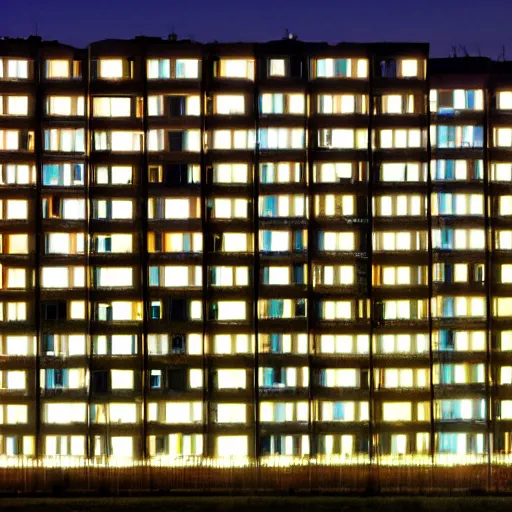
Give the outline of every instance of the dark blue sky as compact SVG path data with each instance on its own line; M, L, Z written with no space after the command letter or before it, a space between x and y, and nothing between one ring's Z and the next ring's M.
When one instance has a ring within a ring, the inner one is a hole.
M282 38L286 27L305 41L327 41L333 43L343 41L426 41L431 43L431 55L447 57L453 45L465 44L470 54L486 55L496 58L504 44L506 58L512 59L511 0L386 0L216 0L0 0L0 36L25 37L34 33L37 21L41 37L83 47L90 41L108 38L130 38L136 35L166 36L174 28L180 38L193 38L199 41L262 41Z

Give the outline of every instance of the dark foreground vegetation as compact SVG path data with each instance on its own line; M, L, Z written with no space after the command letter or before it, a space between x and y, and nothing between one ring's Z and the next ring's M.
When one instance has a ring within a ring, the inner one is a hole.
M257 512L262 511L303 512L374 512L445 512L494 512L511 510L512 498L504 497L371 497L367 498L357 497L190 497L94 498L18 498L0 499L0 512L32 511L37 512L118 512L198 512L207 511L230 512Z

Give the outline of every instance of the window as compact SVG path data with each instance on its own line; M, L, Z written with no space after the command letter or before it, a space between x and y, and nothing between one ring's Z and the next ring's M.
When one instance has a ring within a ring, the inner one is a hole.
M384 402L382 405L382 421L412 421L412 402Z
M131 78L133 73L132 68L133 63L125 60L119 59L100 59L97 63L97 73L99 78L104 79L114 79Z
M424 196L414 195L405 195L391 196L385 195L374 198L377 216L418 216L425 215L426 211L426 202Z
M45 254L83 254L85 245L84 238L85 238L83 233L57 233L47 232L45 235Z
M79 129L50 129L44 131L44 147L45 151L68 152L78 152L82 153L85 152L85 141L84 128Z
M352 320L354 317L353 309L355 309L352 301L319 301L319 316L321 320Z
M70 78L70 60L63 60L53 59L51 60L46 60L46 79L59 79Z
M415 113L415 99L414 95L410 94L406 95L382 95L382 114L408 114Z
M268 75L272 77L282 77L286 76L286 59L269 59L268 66Z
M217 334L213 336L213 349L212 353L219 355L234 354L246 354L254 352L253 342L249 335L243 334Z
M214 130L211 135L212 137L212 149L218 150L241 149L253 149L255 146L255 134L254 130Z
M421 78L419 71L418 60L414 59L402 59L400 63L401 64L399 76L402 77Z
M35 166L22 164L0 164L0 185L26 185L35 183Z
M123 185L132 184L133 170L132 166L118 166L115 165L111 166L99 166L95 168L95 183L105 185Z
M368 74L368 59L332 58L321 58L314 60L314 74L316 78L367 78Z
M210 315L213 319L223 321L241 321L246 320L247 314L247 303L244 301L220 301L211 304Z
M221 59L217 64L217 76L223 78L236 78L241 79L254 80L255 66L255 61L252 59Z
M327 194L325 195L315 195L314 199L315 209L315 217L348 216L355 215L355 197L352 195L341 195Z
M305 98L304 94L296 93L265 93L261 95L260 104L260 110L262 114L305 114Z
M18 130L0 130L0 150L7 151L34 151L34 135L32 131Z
M355 114L353 113L363 114L367 113L368 98L366 95L356 94L319 94L318 97L317 109L319 114L337 115L342 114Z
M315 182L319 182L323 183L334 182L354 181L354 174L359 174L362 170L362 164L354 164L351 162L340 162L334 163L328 162L314 163L314 172Z
M497 94L497 108L501 110L512 110L512 91L498 91Z
M96 117L131 117L131 98L127 97L93 97L93 115Z
M85 267L81 266L72 266L68 267L41 267L41 288L59 288L63 289L74 288L83 288L85 285Z
M161 266L163 267L149 266L149 286L176 287L181 287L202 286L202 266Z
M263 252L300 252L304 251L306 246L305 233L304 231L300 230L292 232L288 231L280 231L260 230L260 250Z
M321 354L368 354L370 347L370 338L365 334L321 334L317 339L317 351Z
M133 217L133 204L132 200L93 200L93 219L117 220L132 219Z
M483 126L462 126L442 125L430 126L431 146L441 148L462 148L466 147L483 148ZM495 141L500 141L496 145L501 145L500 142L505 143L503 137L508 138L509 129L495 129L495 137ZM496 138L496 133L498 133L498 138ZM511 143L512 146L512 138Z
M424 144L424 135L420 129L384 129L379 131L380 148L384 149L393 148L421 148Z
M305 146L305 133L303 128L263 128L259 130L259 139L260 149L264 150L267 149L303 149Z
M482 194L464 194L438 193L432 195L432 215L483 215L484 198Z
M199 76L199 59L148 59L147 64L147 75L150 80L161 79L197 79Z
M259 215L262 217L307 217L306 206L306 199L304 195L295 195L260 196Z
M213 286L225 286L229 287L234 286L248 286L249 282L249 271L248 267L215 266L209 268L210 278L210 284Z
M46 114L50 116L83 116L85 113L85 102L83 96L48 96L46 99Z
M368 130L358 129L330 128L326 129L320 129L318 132L318 147L324 149L367 149L368 145Z
M275 183L300 183L304 181L304 164L299 162L286 162L272 163L260 163L260 183L268 184Z
M249 183L249 165L245 163L217 163L213 165L213 181L218 184L229 183Z
M454 297L438 296L432 299L432 312L433 316L441 318L470 317L481 317L485 316L486 305L485 304L485 297L472 297L458 296Z
M245 95L223 95L219 94L214 96L215 108L215 113L218 115L237 115L245 113Z
M369 413L368 409L369 405L368 402L339 402L321 401L319 404L319 416L318 420L323 421L368 421Z
M309 407L308 402L303 401L297 402L274 402L260 401L260 421L265 422L307 422L309 419Z
M133 269L130 267L99 267L94 269L95 279L95 284L97 288L129 287L133 287Z
M345 286L354 284L355 267L351 265L314 265L313 272L314 286Z
M433 180L440 181L469 180L467 179L478 180L483 180L483 160L431 160L431 176ZM496 176L499 164L491 164L491 173ZM499 167L499 172L507 173L506 163L504 167Z
M45 423L61 424L82 423L86 421L86 404L74 402L72 403L50 403L44 404L43 417Z
M0 249L3 249L3 254L29 254L29 234L4 234L3 237L0 237Z
M485 233L483 229L454 229L445 228L441 229L433 229L432 231L433 249L466 250L481 250L485 249Z
M479 111L483 110L483 90L464 90L460 89L454 90L436 90L434 89L430 91L430 111L435 112L439 115L448 115L463 110L474 110Z
M43 186L84 186L84 163L68 163L66 164L43 164Z
M29 78L29 61L27 60L16 59L0 58L0 79L8 80L27 79Z
M109 132L99 131L94 132L94 151L107 151L122 152L141 151L142 145L142 138L143 136L141 132L133 131L113 131Z
M356 234L352 232L320 232L318 236L318 249L321 251L354 251L356 243Z
M241 198L216 198L212 200L208 200L208 208L211 209L212 218L220 219L248 218L248 207L249 203L247 199Z
M0 116L28 116L28 109L29 101L28 96L18 96L10 95L8 96L0 96Z
M195 59L177 59L175 62L175 79L197 79L199 76L199 60Z

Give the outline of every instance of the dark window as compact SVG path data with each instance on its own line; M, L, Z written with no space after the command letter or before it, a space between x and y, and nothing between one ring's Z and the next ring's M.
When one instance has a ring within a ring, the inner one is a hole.
M167 374L167 385L168 389L176 391L183 391L187 389L187 370L183 368L177 369L168 369Z
M306 315L306 304L304 299L297 299L295 303L295 317L305 317Z
M170 131L172 132L168 132L168 136L169 148L170 151L182 151L183 147L183 134L182 132Z
M173 117L177 117L186 115L186 96L169 96L168 99L168 107L169 115Z
M187 319L187 300L183 299L171 299L169 303L169 315L171 320L182 320L182 321Z
M93 371L91 375L91 387L93 392L103 393L108 391L108 371L104 370L100 371Z
M43 302L42 305L43 315L45 320L66 320L67 316L67 312L66 301L53 301L51 302Z
M172 336L171 345L171 349L173 354L184 354L186 349L186 344L185 337L184 333L179 335L174 335Z

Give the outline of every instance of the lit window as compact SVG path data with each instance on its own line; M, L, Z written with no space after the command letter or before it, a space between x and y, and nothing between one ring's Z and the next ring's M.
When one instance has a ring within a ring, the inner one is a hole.
M499 91L497 94L498 98L497 105L498 109L505 110L512 110L512 91Z
M19 116L28 116L28 96L18 96L10 95L8 96L0 96L0 115Z
M418 77L418 61L415 59L403 59L401 62L401 76L404 77Z
M246 404L217 404L217 423L245 423L247 419Z
M66 60L58 60L46 60L46 78L51 79L55 79L70 78L70 61Z
M251 59L221 59L218 65L219 67L219 72L218 76L224 78L238 78L254 80L254 75L255 61Z
M93 115L96 117L130 117L131 113L131 98L125 97L95 97L93 100Z
M284 77L286 74L286 63L285 59L269 59L269 76L276 77Z
M245 110L245 97L242 95L215 95L216 114L223 115L244 114Z
M27 60L7 59L0 59L0 78L12 80L19 79L28 79L28 64L29 64Z
M103 79L119 79L124 77L124 71L123 60L119 59L99 59L99 77Z

